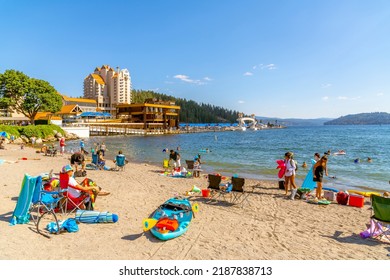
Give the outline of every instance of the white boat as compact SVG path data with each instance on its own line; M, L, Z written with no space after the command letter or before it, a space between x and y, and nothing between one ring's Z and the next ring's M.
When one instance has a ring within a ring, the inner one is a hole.
M333 153L333 155L346 155L346 152L344 150L340 150L340 151Z

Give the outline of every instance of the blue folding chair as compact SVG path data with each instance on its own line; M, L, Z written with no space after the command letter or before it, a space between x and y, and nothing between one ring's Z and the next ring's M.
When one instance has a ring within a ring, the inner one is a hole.
M124 170L126 162L126 157L122 154L120 154L116 156L116 169L119 170Z
M54 223L57 227L57 229L60 229L60 222L57 217L57 213L63 213L65 209L64 208L65 198L62 191L46 191L41 179L41 183L36 185L32 198L30 209L29 211L32 219L36 227L37 233L38 233L46 237L51 238L46 234L54 232L49 229L49 225ZM59 234L61 230L58 230L54 233Z
M96 165L98 165L98 154L96 153L92 153L92 163Z

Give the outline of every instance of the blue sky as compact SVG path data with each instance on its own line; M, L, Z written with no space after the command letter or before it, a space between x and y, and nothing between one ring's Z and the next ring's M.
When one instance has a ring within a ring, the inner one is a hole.
M232 1L228 0L168 1L146 0L130 1L18 1L0 0L0 22L2 39L0 45L0 74L9 69L19 70L32 77L49 81L60 93L71 96L81 96L83 92L83 79L97 67L106 64L114 67L127 68L131 73L133 88L154 91L199 102L207 103L259 116L290 118L304 118L335 117L364 112L390 112L390 1L360 1L270 0Z

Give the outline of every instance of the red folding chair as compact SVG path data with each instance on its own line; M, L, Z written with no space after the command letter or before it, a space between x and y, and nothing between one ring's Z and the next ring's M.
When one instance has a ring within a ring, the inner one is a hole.
M85 192L81 192L81 196L77 197L72 196L68 190L71 188L78 189L69 185L69 175L66 173L60 173L60 179L59 177L60 184L60 188L64 191L63 194L66 198L66 200L63 206L63 210L68 213L71 213L76 211L77 210L85 209L85 204L91 196L90 194Z

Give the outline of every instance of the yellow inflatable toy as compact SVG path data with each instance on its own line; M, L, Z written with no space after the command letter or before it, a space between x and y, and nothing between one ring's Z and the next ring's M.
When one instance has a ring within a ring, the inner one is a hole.
M356 194L361 195L365 197L370 197L372 195L376 195L381 196L381 194L377 192L366 192L355 190L348 190L348 193L352 194Z

